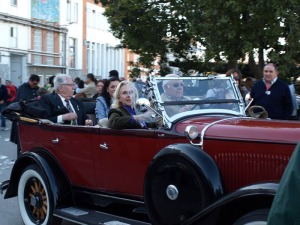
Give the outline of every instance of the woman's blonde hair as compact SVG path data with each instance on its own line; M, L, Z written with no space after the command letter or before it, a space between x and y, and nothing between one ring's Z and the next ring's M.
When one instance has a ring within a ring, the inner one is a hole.
M123 86L128 85L130 86L134 93L134 98L133 102L134 104L138 97L138 92L136 88L132 82L128 81L123 81L119 83L117 87L113 96L114 98L114 102L111 107L114 108L118 108L122 106L122 105L120 101L120 93L121 95L120 91Z

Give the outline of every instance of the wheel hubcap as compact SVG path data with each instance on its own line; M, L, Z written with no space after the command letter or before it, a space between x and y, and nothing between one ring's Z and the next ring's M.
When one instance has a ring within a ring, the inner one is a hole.
M30 200L30 204L34 207L41 208L42 206L42 198L40 194L39 193L35 193L31 198Z
M46 218L48 205L47 204L47 196L44 188L41 182L37 179L33 178L27 183L27 187L26 190L28 191L27 194L28 198L25 198L24 200L27 206L27 209L35 220L36 221L42 221Z
M176 200L178 198L179 192L176 186L174 185L169 185L166 190L166 193L169 199L172 200Z

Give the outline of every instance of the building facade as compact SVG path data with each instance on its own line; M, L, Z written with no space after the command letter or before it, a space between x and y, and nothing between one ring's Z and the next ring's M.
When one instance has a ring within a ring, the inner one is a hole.
M96 4L91 0L24 0L20 1L14 0L0 0L0 77L3 79L9 79L17 86L28 81L30 74L38 74L41 79L40 87L47 82L47 78L58 73L69 73L73 78L78 77L84 78L87 73L92 73L98 78L107 78L110 70L118 70L121 77L128 78L129 58L130 51L118 48L119 41L109 31L109 26L106 19L103 15L104 9L100 4Z

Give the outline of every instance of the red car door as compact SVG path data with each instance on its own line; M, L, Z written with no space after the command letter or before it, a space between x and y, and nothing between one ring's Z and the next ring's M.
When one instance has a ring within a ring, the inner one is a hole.
M109 192L123 193L142 196L143 192L143 186L145 173L148 166L155 153L159 150L156 143L157 139L155 135L157 131L153 130L139 129L116 130L105 128L100 128L100 134L98 137L98 148L97 158L101 158L100 163L95 165L97 180L99 186ZM102 177L104 183L102 186Z
M73 185L92 188L96 188L96 183L94 170L93 165L94 154L93 149L93 141L97 136L98 132L98 128L94 127L72 126L65 126L54 125L53 131L53 135L52 140L54 148L53 152L68 176L70 180Z

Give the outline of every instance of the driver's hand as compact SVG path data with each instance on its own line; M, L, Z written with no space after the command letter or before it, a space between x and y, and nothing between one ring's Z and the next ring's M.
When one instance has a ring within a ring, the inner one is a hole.
M187 106L182 106L184 107L180 108L180 112L183 112L191 110L192 106L188 105L185 105Z

